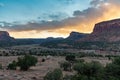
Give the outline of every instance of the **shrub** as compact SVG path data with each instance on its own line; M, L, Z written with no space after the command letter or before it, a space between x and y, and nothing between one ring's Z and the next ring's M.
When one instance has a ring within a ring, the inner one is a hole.
M29 55L25 55L24 57L19 57L18 60L17 64L20 68L20 69L25 71L29 69L31 66L35 66L35 65L37 62L37 58L33 56Z
M84 70L83 72L85 64L83 63L76 63L73 68L76 72L77 71L78 74L83 74Z
M86 61L83 59L78 59L74 62L77 63L84 63Z
M69 62L62 62L61 64L60 62L60 67L65 71L70 71L71 69L71 63Z
M65 58L66 60L72 62L70 61L75 61L75 55L67 55Z
M18 62L14 61L8 65L7 68L11 70L16 70L17 64L17 63Z
M0 69L2 69L2 64L0 64Z
M45 62L45 59L43 57L42 62Z
M63 80L63 75L61 70L60 69L56 69L53 71L48 72L44 78L44 80Z
M69 80L89 80L87 76L83 75L75 75ZM93 80L94 80L94 79L93 78Z
M105 67L105 71L106 73L107 79L112 80L119 80L120 78L120 57L116 57L113 61L113 62L109 64Z
M96 78L101 78L103 75L103 68L101 64L97 62L92 62L90 63L78 63L74 65L74 70L78 72L79 75L84 75L88 77L88 79L93 78L91 77Z

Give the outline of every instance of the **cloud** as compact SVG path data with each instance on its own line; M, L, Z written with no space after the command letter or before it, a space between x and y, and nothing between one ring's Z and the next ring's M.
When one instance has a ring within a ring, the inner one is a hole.
M29 22L26 24L14 24L16 25L8 23L4 23L5 26L1 28L4 28L11 31L26 31L35 30L38 31L45 30L49 29L47 30L51 29L55 29L61 27L59 26L63 26L63 23L60 21L43 21L39 23L37 22Z
M55 14L49 14L49 16L48 17L53 20L59 20L57 21L64 19L68 17L68 15L64 13L57 13Z
M82 32L87 33L92 32L93 29L95 24L102 21L107 20L113 19L116 18L120 18L120 10L119 12L120 4L120 0L92 0L90 3L91 6L88 8L82 11L78 10L74 11L73 13L73 17L69 17L65 19L58 21L56 19L60 18L59 17L59 15L55 15L53 14L48 16L55 20L51 20L53 21L50 21L31 22L29 22L25 24L13 24L11 23L7 24L3 27L0 28L4 29L15 32L22 31L31 31L33 30L37 32L45 31L49 31L63 34L63 32L65 32L64 34L67 34L73 30L74 31Z
M69 16L65 13L59 12L55 12L57 13L46 13L42 14L42 16L37 18L40 20L52 20L53 21L54 20L59 21L64 19L68 17Z
M74 10L73 16L79 16L84 14L80 11L78 10L77 10L75 12Z

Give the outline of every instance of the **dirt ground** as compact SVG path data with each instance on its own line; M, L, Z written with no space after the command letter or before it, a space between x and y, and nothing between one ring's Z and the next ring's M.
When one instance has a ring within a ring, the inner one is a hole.
M47 72L56 68L59 68L59 66L58 62L62 61L65 59L61 57L52 57L48 59L44 62L41 62L42 57L38 57L38 62L36 66L35 67L31 67L30 70L26 71L22 71L16 70L17 71L11 70L0 70L0 80L43 80L43 75L44 77ZM14 60L18 59L17 58L16 56L11 56L7 57L0 57L0 63L3 64L4 68L11 62Z
M45 62L41 62L41 59L44 58L39 56L38 58L38 62L36 66L35 67L31 67L30 70L26 71L12 70L5 70L7 69L0 70L0 80L43 80L43 78L47 72L56 68L59 68L59 62L64 61L65 61L65 58L63 57L49 57ZM7 65L14 60L17 60L17 56L13 56L5 57L7 56L2 57L1 55L0 60L0 62L5 69ZM101 58L100 59L96 58L90 58L84 57L86 58L82 58L87 62L94 61L98 61L102 63L104 65L108 63L109 63L111 62L107 59ZM69 72L63 72L64 75L68 74L72 74Z

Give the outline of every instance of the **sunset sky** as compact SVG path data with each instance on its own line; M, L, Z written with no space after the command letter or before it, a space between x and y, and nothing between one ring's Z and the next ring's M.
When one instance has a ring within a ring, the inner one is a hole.
M84 33L91 33L93 30L95 24L102 21L113 19L120 18L120 0L0 0L0 30L8 31L10 34L12 36L16 38L37 38L56 37L67 37L71 31L74 31Z

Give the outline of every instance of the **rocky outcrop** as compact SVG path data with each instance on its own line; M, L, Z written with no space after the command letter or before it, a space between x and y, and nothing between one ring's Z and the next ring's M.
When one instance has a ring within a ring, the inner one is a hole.
M113 42L120 41L120 19L117 19L113 20L101 22L97 24L96 23L92 33L88 36L83 39L79 40L82 41L102 41Z

